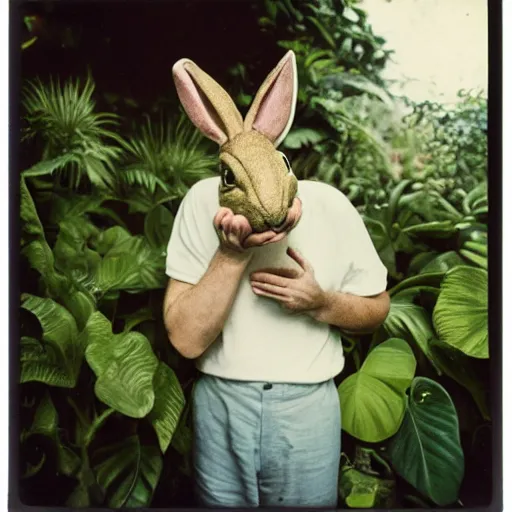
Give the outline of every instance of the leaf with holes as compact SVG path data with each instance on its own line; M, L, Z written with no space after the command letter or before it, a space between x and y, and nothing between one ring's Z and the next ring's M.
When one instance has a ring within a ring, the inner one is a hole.
M489 357L488 329L488 275L486 270L465 266L459 266L448 272L441 286L441 292L433 312L433 322L440 339L471 357L485 359Z
M86 360L96 376L95 392L98 399L119 412L133 418L141 418L147 415L153 407L155 399L153 384L153 377L158 365L158 361L147 338L138 332L127 332L113 335L111 328L111 324L100 312L96 312L89 319L85 331L88 344L86 352Z
M380 442L395 434L399 427L404 414L406 397L405 392L413 379L416 367L416 361L410 347L403 339L390 339L375 347L368 355L360 370L346 378L338 387L338 391L343 419L343 429L354 437L366 442Z
M416 377L412 384L405 417L399 431L390 443L389 450L392 464L398 473L413 486L440 506L446 506L454 503L457 499L464 472L464 455L461 447L457 412L449 395L441 385L425 377Z

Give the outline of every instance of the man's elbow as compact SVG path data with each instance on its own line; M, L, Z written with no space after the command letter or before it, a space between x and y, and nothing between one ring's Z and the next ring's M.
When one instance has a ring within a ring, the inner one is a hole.
M202 339L198 338L198 336L190 332L186 329L181 329L179 325L175 325L173 326L167 326L167 333L169 341L171 344L182 357L193 360L201 356L205 350L205 344Z
M382 326L387 318L390 310L391 302L388 292L385 291L377 297L379 307L376 308L375 317L375 323L374 330L375 330Z

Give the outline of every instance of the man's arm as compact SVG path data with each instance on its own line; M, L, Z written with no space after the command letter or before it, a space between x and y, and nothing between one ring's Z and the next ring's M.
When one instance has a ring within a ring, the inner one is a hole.
M388 293L384 292L372 297L362 297L340 292L322 292L323 297L321 306L310 311L309 314L318 321L330 324L338 327L342 330L352 333L365 333L374 331L384 322L388 314L390 306L390 299Z
M191 359L199 357L215 340L221 332L234 300L241 278L250 258L248 253L241 253L219 248L204 275L196 285L190 284L170 279L164 301L164 322L171 342L180 354Z
M315 278L313 268L297 251L289 248L288 253L300 266L302 270L290 269L264 269L251 273L251 285L254 292L258 295L272 298L280 302L284 308L294 312L307 314L319 321L336 326L342 330L354 333L362 333L374 331L386 318L389 311L390 301L386 291L372 297L364 297L341 292L327 292L322 290Z
M301 202L296 199L290 209L283 231L279 233L270 230L262 233L252 233L247 220L239 215L234 215L228 208L221 208L213 220L220 241L220 245L201 279L195 285L172 279L169 282L164 301L164 322L171 342L181 355L191 359L199 357L215 340L222 330L236 295L241 278L252 256L250 248L279 241L296 225L301 215Z

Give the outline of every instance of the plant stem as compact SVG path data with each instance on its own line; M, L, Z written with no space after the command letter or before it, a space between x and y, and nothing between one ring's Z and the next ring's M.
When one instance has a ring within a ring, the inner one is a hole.
M87 419L82 413L77 406L72 398L68 396L67 401L74 411L82 425L86 426L90 424L89 423Z
M97 431L103 424L110 415L116 411L110 407L104 411L100 416L96 418L89 428L85 437L84 446L87 447L93 439Z

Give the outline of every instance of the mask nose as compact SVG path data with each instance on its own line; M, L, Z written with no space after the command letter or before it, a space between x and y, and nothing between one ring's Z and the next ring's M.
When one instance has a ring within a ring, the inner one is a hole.
M282 217L274 221L267 222L267 224L271 230L278 232L284 225L286 221L287 214L286 214Z

